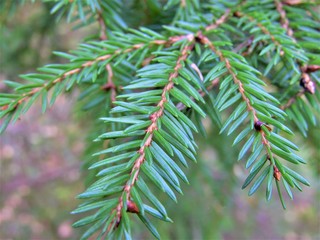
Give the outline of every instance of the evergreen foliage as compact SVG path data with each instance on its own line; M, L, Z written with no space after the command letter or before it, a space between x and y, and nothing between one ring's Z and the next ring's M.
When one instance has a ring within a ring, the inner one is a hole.
M138 217L156 238L161 238L149 217L154 217L163 221L172 222L165 208L165 203L159 200L156 191L151 190L155 186L173 200L177 201L176 193L182 194L181 182L189 183L183 168L188 168L190 160L197 162L197 145L194 138L195 133L206 135L202 120L208 116L213 126L220 129L220 134L234 135L233 145L241 145L238 160L244 160L249 174L242 187L251 195L263 188L269 202L276 187L283 208L287 208L283 196L284 192L293 199L292 189L296 188L302 191L302 185L309 186L309 182L291 167L306 162L296 152L300 149L288 139L288 135L301 133L305 137L318 123L320 94L319 89L320 80L319 15L314 11L318 7L315 1L250 0L246 1L154 0L145 1L127 0L42 0L52 5L51 12L58 19L65 17L70 21L77 21L80 28L98 21L101 31L85 41L69 53L53 52L58 56L69 61L63 64L51 64L38 68L38 73L22 74L23 83L6 80L6 84L13 89L11 93L0 93L0 104L1 132L29 109L37 99L41 99L43 112L54 103L58 96L77 87L82 91L79 99L84 110L91 110L98 121L89 134L95 139L86 151L91 155L84 165L92 170L88 188L77 197L83 201L73 213L88 212L87 216L74 223L74 227L87 227L83 240L99 231L98 239L111 238L131 238L132 219ZM23 1L1 1L3 8L12 11Z

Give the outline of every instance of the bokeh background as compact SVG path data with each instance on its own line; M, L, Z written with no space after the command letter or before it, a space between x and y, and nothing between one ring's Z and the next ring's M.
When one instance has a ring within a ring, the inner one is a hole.
M74 197L85 189L84 183L88 173L82 166L87 142L86 134L90 129L89 118L83 118L76 113L79 90L60 96L54 105L45 114L41 114L41 104L37 103L15 124L10 126L0 139L0 240L11 239L32 239L36 240L65 239L79 239L83 230L71 228L72 223L81 217L69 214L80 202ZM191 163L187 173L191 185L183 185L184 196L179 196L177 204L166 200L165 196L160 195L167 204L169 216L173 219L174 224L158 222L158 229L164 239L261 239L312 240L320 239L320 184L319 179L320 165L320 127L310 130L310 136L306 139L297 134L292 140L301 148L300 155L309 161L307 165L299 167L299 171L311 181L311 187L305 187L302 193L295 192L295 201L286 200L287 210L283 211L276 192L270 202L266 202L262 189L252 197L247 197L247 190L241 190L241 186L247 174L244 164L236 162L238 149L231 147L233 137L219 136L218 131L204 121L208 134L206 139L199 137L199 159L197 164ZM20 81L18 74L36 71L37 67L62 60L51 54L52 50L67 51L74 48L86 37L99 31L97 26L93 24L87 27L74 30L75 24L66 23L62 18L58 23L50 13L50 6L37 3L32 5L27 4L11 11L4 8L0 9L1 36L0 41L0 92L8 91L2 81L6 79ZM152 239L150 234L138 220L134 231L134 239Z

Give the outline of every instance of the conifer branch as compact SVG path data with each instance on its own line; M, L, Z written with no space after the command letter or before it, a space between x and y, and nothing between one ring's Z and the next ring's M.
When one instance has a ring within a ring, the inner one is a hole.
M316 84L312 80L307 70L308 69L307 65L310 60L307 57L309 52L304 52L300 47L298 41L294 36L294 30L290 27L290 23L285 10L282 3L278 0L274 0L275 7L280 16L280 23L281 27L285 30L286 34L289 38L284 35L277 34L277 31L273 30L272 25L262 25L262 23L254 19L253 16L239 12L236 13L236 16L245 17L251 22L256 24L260 28L262 32L270 38L273 43L268 45L262 50L260 54L264 54L272 49L276 46L278 52L273 54L274 55L270 62L267 66L265 71L265 75L269 72L273 65L277 65L279 63L280 57L283 64L288 65L293 68L296 75L290 75L295 79L299 79L298 77L300 74L300 86L304 89L290 96L286 103L285 103L279 108L283 110L288 108L294 104L298 98L304 95L305 91L309 93L314 94L316 90ZM273 83L277 84L276 79ZM296 124L300 121L295 120ZM305 127L300 127L300 129L304 129ZM286 56L283 55L287 52ZM288 76L288 81L290 78Z
M124 50L122 49L115 50L113 54L106 54L91 60L83 63L81 66L67 71L60 76L53 80L46 83L42 85L44 86L34 88L27 93L23 93L21 97L12 101L12 103L7 105L2 106L1 109L3 111L11 112L17 109L19 105L26 101L37 93L45 89L48 91L58 83L62 82L65 79L73 75L78 74L84 69L90 67L98 62L105 61L109 59L113 58L122 54L126 54L132 51L137 50L147 45L143 43L138 43ZM171 36L168 40L155 40L149 43L151 44L160 45L171 45L187 37L186 35ZM227 18L230 13L230 9L227 9L225 13L213 24L206 27L206 31L214 29L218 27L227 20ZM112 89L112 99L114 99L116 94L114 84L111 84L110 76L113 76L112 70L110 65L105 67L108 71L108 83L101 88L105 90L108 89ZM100 27L100 38L104 41L107 37L105 32L106 30L106 26L100 12L97 12L98 20ZM148 61L144 65L152 59L148 58L147 57Z
M95 108L108 110L95 114L102 122L91 134L98 136L94 141L104 141L90 149L90 155L99 156L86 164L95 178L82 194L77 197L85 201L71 213L90 212L87 216L74 223L74 227L89 226L81 239L87 239L100 229L99 239L111 237L116 239L131 238L131 215L138 216L156 238L161 238L148 217L152 216L163 221L171 221L162 202L150 187L155 187L177 202L176 192L182 193L180 181L188 183L188 179L181 167L188 167L188 159L196 162L197 146L193 133L198 132L204 135L206 130L202 124L202 118L209 117L214 127L222 133L227 129L227 135L236 134L233 145L243 142L237 160L246 159L245 167L251 169L241 188L251 185L248 195L254 194L266 178L266 200L270 200L275 182L281 202L285 208L280 184L292 199L291 187L301 189L300 184L309 185L308 181L281 162L298 164L306 162L294 152L299 148L284 136L280 135L281 131L293 134L285 122L292 119L303 133L307 131L309 121L316 125L313 109L320 110L317 105L319 98L318 88L310 77L318 78L319 65L317 47L318 27L314 14L292 7L284 7L287 1L242 1L238 4L226 1L172 0L163 5L161 1L131 2L143 7L133 12L144 14L147 6L148 10L147 22L152 25L152 29L147 28L145 17L133 19L132 10L123 10L119 0L74 1L56 1L52 11L61 15L67 10L69 21L79 17L84 25L96 21L100 27L95 36L100 36L98 41L85 42L70 54L60 53L56 55L69 59L69 63L48 65L38 69L39 73L21 76L29 82L25 85L10 81L6 82L16 93L0 93L0 116L5 124L0 127L0 132L11 122L16 121L38 97L42 98L42 111L46 110L48 94L50 89L51 105L62 91L71 89L76 83L85 87L79 97L84 110ZM277 92L269 94L267 84L275 84ZM133 29L127 29L126 21L132 22ZM310 6L305 4L300 8L307 11ZM302 89L297 90L299 76ZM264 68L263 78L259 75ZM159 13L162 6L165 12ZM304 35L308 28L312 30ZM309 20L302 22L303 17Z
M132 168L129 179L124 186L123 191L119 199L119 203L113 211L116 211L115 217L111 222L108 230L110 231L117 227L120 222L122 217L123 201L127 201L127 211L135 213L139 213L134 204L131 200L131 191L137 180L140 172L141 167L145 160L145 149L149 147L152 144L154 132L158 130L158 121L162 116L164 112L164 105L168 100L167 95L172 88L174 88L174 84L173 79L179 75L179 70L183 67L182 63L186 60L194 46L194 36L191 34L185 37L188 39L188 44L183 48L181 52L181 56L177 59L175 67L173 72L169 74L168 82L163 89L161 96L161 101L157 105L159 110L150 115L151 124L147 127L146 132L147 139L138 151L139 155ZM123 198L126 196L126 199ZM135 208L133 209L129 208Z
M309 66L304 66L302 65L304 64L299 61L296 63L299 65L301 72L301 79L300 84L304 89L306 91L312 94L316 93L315 92L315 84L311 79L309 73L308 75L308 71L312 71L317 69L314 65L313 67ZM282 2L278 0L274 0L276 7L277 10L280 15L281 22L281 26L285 29L287 34L291 37L294 42L297 43L297 41L293 35L293 31L290 27L290 23L287 17L286 16L286 12L283 8L283 6ZM289 107L294 101L292 101L292 97L284 107L285 108ZM294 97L298 97L302 96L299 91Z
M85 69L89 68L96 64L112 59L121 55L129 54L129 53L140 49L148 46L161 45L171 45L178 41L183 39L187 36L174 36L166 40L160 39L156 39L146 43L136 43L126 48L119 48L110 53L91 59L93 60L86 61L75 68L73 62L69 63L73 68L63 73L59 73L58 77L54 78L54 74L50 75L51 80L41 85L38 84L37 86L28 91L23 93L19 96L12 99L10 103L3 105L0 110L3 111L1 116L4 116L8 114L13 114L18 108L21 104L30 100L33 96L37 96L39 94L43 91L48 91L64 81L64 80L81 73ZM108 81L106 85L102 86L102 89L113 89L111 94L113 99L115 98L115 87L113 83L111 85L111 79L113 75L112 71L111 66L106 66L106 69L109 70ZM49 75L43 75L46 77ZM44 81L48 79L43 79ZM2 131L5 129L3 127ZM47 68L51 69L50 67Z
M234 81L235 84L239 86L239 91L241 95L243 100L246 102L247 110L250 112L252 112L254 119L255 123L256 122L260 120L257 118L255 109L251 106L250 100L246 97L242 84L242 82L237 78L236 74L231 68L231 66L229 60L223 56L222 52L217 49L208 38L200 33L199 32L198 36L203 44L208 46L213 52L219 56L221 62L224 62L229 73L232 77Z
M296 63L298 64L300 68L301 74L300 86L303 87L303 90L298 92L287 101L287 103L282 106L281 105L281 109L286 109L290 107L296 100L298 98L299 98L304 95L305 92L310 92L308 93L314 94L316 90L315 84L311 79L309 72L312 71L317 70L317 66L312 66L304 65L299 61ZM293 35L293 31L290 27L290 23L287 17L286 16L286 12L283 8L283 6L282 2L278 0L274 0L276 7L277 10L280 15L281 22L281 26L285 29L287 34L291 37L294 42L297 43L297 41Z
M281 176L280 172L279 172L274 160L273 155L271 152L271 145L267 139L266 134L261 128L264 124L263 122L258 119L257 113L255 109L252 105L248 97L246 96L244 86L243 88L243 83L238 79L237 75L233 70L231 65L229 61L218 48L216 48L212 42L205 36L200 33L199 32L198 37L201 41L201 43L209 47L213 52L219 56L221 62L224 62L227 70L230 75L231 75L234 82L238 87L238 91L239 91L244 102L246 103L247 111L252 113L254 124L256 131L260 133L261 137L261 141L264 146L266 150L267 159L269 160L272 165L274 169L274 176L277 181L279 181Z
M134 50L136 50L144 46L144 44L136 44L129 48L128 48L124 50L119 49L114 52L113 54L109 54L103 55L94 59L81 64L81 66L68 71L64 73L60 76L44 84L42 85L44 86L34 88L28 92L27 93L23 93L18 99L12 100L13 106L10 106L11 104L3 106L3 110L8 109L9 105L12 112L13 111L21 104L37 93L44 89L49 90L57 84L61 82L65 79L73 75L78 74L84 69L89 67L99 62L107 60L123 53L128 53ZM158 44L159 42L155 43Z
M235 16L239 17L243 17L247 18L250 22L254 23L257 27L259 27L264 34L270 37L271 41L280 49L280 56L282 56L284 55L284 51L282 49L282 45L276 38L263 24L258 21L253 17L249 15L239 11L237 11L236 13L235 11Z

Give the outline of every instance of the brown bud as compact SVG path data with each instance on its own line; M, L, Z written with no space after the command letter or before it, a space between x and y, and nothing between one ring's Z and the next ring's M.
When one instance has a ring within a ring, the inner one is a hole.
M261 130L262 125L264 125L264 123L258 120L258 122L257 120L254 124L254 128L258 131L262 131Z
M134 213L138 213L140 212L137 206L133 201L129 200L127 202L127 212Z
M201 39L197 34L195 37L195 42L200 43L201 43Z
M316 89L315 83L312 81L309 75L310 74L304 73L303 72L302 77L300 81L300 85L304 88L304 90L312 94L314 94Z
M273 175L276 180L279 181L280 181L281 177L281 173L277 167L275 166L273 167L274 171Z
M315 72L320 70L320 65L308 65L306 68L305 72L310 73L311 72Z
M235 11L233 15L236 17L242 17L243 14L241 12L237 11L236 12Z

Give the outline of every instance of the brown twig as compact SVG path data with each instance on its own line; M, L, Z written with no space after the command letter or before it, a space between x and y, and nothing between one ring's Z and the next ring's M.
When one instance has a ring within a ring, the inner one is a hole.
M304 95L305 91L304 90L300 90L299 92L290 98L287 102L287 103L280 107L283 111L284 110L288 108L295 102L297 98L302 97L300 96Z
M111 64L108 64L107 63L106 68L108 75L107 79L107 83L101 87L101 89L106 90L110 90L111 92L111 105L113 105L113 102L116 101L116 90L117 88L113 81L113 76L114 76ZM107 38L106 31L107 27L104 20L102 15L101 12L98 12L97 14L98 18L98 22L100 26L100 39L103 40L107 40Z
M116 101L116 90L117 88L113 81L113 72L112 68L110 64L107 64L106 67L108 74L107 83L101 87L101 89L106 90L110 90L111 92L111 100L112 102Z
M107 38L106 32L107 28L105 23L101 12L99 10L97 13L98 22L100 26L100 39L102 40L106 40Z
M280 15L281 22L281 26L285 29L287 34L296 42L296 41L293 36L293 31L290 27L289 25L289 21L287 17L286 18L286 13L284 9L283 10L283 5L281 1L277 0L274 0L276 7L277 10Z
M212 24L207 26L205 29L205 31L209 31L215 29L225 22L227 19L230 13L230 9L226 9L225 13L218 19L217 19L215 23Z
M135 162L130 174L131 175L130 180L128 180L124 187L124 190L122 194L119 199L119 203L118 204L113 211L117 212L116 213L115 218L110 224L108 230L109 231L118 226L121 220L122 214L123 205L123 201L131 201L131 192L132 188L137 180L141 169L141 167L145 160L145 151L151 144L153 140L153 136L154 132L158 129L158 119L163 115L164 109L164 105L167 101L167 94L174 86L173 79L177 77L179 73L177 72L183 67L182 63L189 55L189 51L193 50L194 44L191 43L194 41L194 35L188 35L187 37L189 44L185 46L182 50L181 55L177 60L176 65L173 72L169 76L167 85L163 89L161 97L161 101L156 106L160 109L154 113L150 117L151 123L146 130L147 138L143 145L138 151L139 156ZM125 195L127 199L123 199Z

